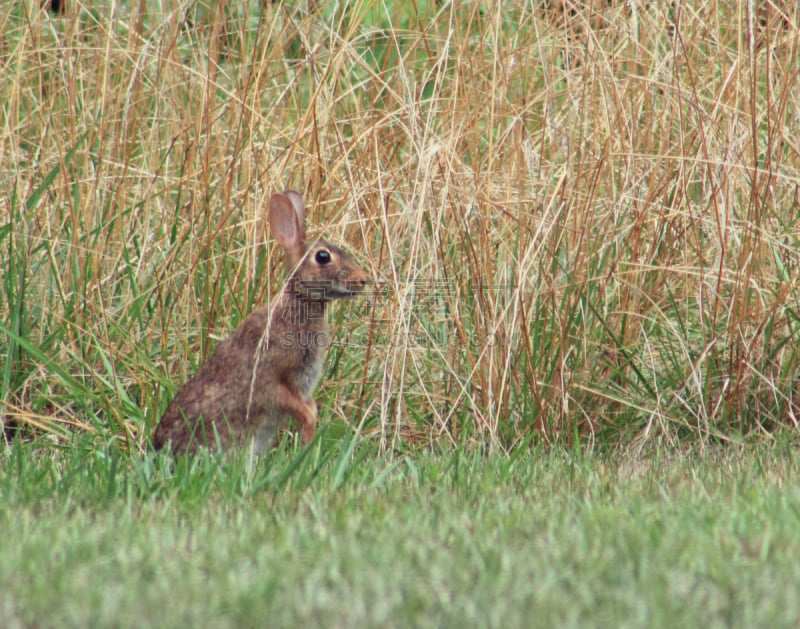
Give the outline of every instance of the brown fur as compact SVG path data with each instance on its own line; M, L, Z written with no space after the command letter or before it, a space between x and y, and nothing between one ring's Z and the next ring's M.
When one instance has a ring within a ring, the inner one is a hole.
M294 270L271 316L269 306L262 306L251 313L234 333L220 344L202 367L184 386L168 407L154 433L153 442L156 449L170 447L175 452L195 451L200 445L213 449L253 445L257 453L271 448L278 430L292 417L300 427L304 443L309 441L315 433L317 410L312 394L320 378L329 339L325 311L330 300L352 296L362 291L368 276L344 251L322 240L307 244L305 240L305 208L298 192L273 195L269 203L270 231L286 251L288 263Z

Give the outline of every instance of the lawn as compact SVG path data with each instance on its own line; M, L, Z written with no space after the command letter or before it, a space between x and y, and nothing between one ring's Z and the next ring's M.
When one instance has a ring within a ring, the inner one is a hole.
M318 441L305 451L289 445L257 461L235 456L224 460L200 457L171 466L165 458L126 456L79 445L55 454L39 454L22 443L3 455L0 482L0 625L5 626L323 626L702 626L796 626L800 619L800 473L793 443L671 453L614 452L606 454L536 448L501 456L465 450L413 452L388 458L346 439L339 442Z

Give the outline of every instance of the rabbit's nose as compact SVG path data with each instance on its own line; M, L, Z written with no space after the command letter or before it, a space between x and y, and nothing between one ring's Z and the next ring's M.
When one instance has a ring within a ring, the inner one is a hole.
M364 289L367 284L367 280L366 276L361 276L346 281L345 285L348 290L356 291L360 291Z

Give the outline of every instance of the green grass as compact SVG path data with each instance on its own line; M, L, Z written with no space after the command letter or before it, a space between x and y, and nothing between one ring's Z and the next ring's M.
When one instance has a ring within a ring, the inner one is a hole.
M308 451L285 447L260 460L198 458L175 465L151 456L133 458L79 443L57 454L37 454L33 447L19 444L3 455L0 479L0 623L4 626L296 626L297 622L327 626L551 626L555 625L674 626L795 626L800 619L800 472L793 444L672 453L617 452L588 454L559 450L520 450L513 455L487 455L472 451L417 452L388 459L361 442L350 459L351 437L335 442L317 441Z

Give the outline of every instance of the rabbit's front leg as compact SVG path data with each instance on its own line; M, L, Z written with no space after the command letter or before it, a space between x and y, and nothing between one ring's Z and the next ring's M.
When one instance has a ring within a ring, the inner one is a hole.
M316 427L316 422L318 414L318 408L316 402L313 397L306 402L311 412L312 421L303 425L303 432L302 436L304 445L310 442L314 435Z
M312 397L309 402L304 400L285 385L279 397L280 401L279 407L282 412L290 416L295 420L302 430L302 438L304 443L308 443L312 439L315 432L317 415L317 406Z

